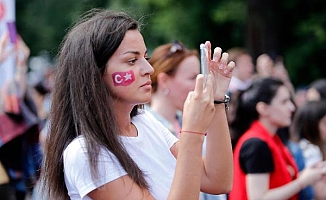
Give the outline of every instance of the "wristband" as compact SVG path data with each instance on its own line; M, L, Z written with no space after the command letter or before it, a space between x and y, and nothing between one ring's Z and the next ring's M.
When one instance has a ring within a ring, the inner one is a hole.
M208 134L206 133L201 132L189 131L185 130L181 130L180 133L181 135L182 132L186 132L200 135L206 136Z
M225 94L225 96L223 100L214 100L214 104L220 104L224 103L225 104L225 108L228 112L229 108L229 104L230 98L229 96Z

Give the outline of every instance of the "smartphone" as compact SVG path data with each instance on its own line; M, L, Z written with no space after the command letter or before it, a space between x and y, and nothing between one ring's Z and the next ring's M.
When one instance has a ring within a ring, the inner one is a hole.
M206 87L207 77L209 73L208 58L208 51L206 45L202 43L201 45L200 43L200 73L204 75L204 87Z

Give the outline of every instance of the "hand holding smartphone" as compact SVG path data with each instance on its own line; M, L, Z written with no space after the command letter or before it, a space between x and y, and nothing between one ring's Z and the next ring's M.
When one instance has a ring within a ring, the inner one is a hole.
M206 87L207 77L209 73L208 58L208 50L205 44L201 43L203 44L200 44L200 73L204 75L204 88Z

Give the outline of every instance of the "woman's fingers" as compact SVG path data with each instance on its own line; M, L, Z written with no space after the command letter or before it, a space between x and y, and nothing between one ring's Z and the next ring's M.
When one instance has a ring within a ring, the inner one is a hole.
M196 78L196 80L197 78L195 87L194 91L200 93L202 93L204 88L204 75L202 74L198 74Z
M233 70L235 66L235 62L231 61L229 63L224 70L224 74L232 73Z
M220 47L216 47L214 50L213 59L214 62L218 62L220 60L222 52L222 49Z
M211 45L210 41L206 41L205 44L206 48L207 46L208 52L208 61L211 61Z

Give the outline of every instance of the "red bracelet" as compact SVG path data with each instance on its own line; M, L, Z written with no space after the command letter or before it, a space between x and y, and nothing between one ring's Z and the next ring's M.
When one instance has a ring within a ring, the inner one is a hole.
M181 130L180 133L181 135L182 132L186 132L195 134L202 135L206 136L208 134L206 133L201 132L189 131L185 130Z

